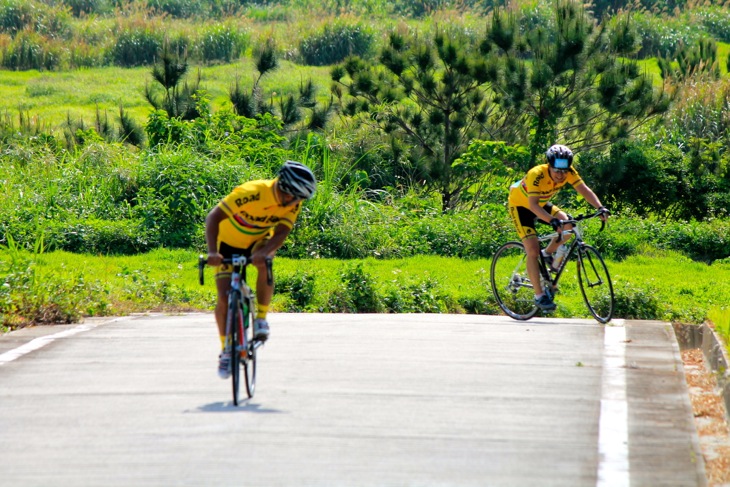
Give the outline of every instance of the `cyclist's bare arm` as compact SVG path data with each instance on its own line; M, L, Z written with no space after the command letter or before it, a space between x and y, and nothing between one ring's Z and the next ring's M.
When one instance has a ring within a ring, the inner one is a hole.
M220 265L222 257L219 253L217 248L217 244L219 229L219 224L228 217L220 207L216 206L209 213L206 218L205 229L206 242L208 251L207 264L214 267Z
M590 204L597 209L601 209L602 205L599 199L591 189L586 184L581 184L575 188L578 193ZM600 217L603 222L607 219L607 214L601 214Z
M262 265L267 257L273 257L274 253L283 245L291 230L291 228L284 224L280 224L275 227L273 236L263 245L252 252L251 258L254 265Z
M553 217L540 205L540 201L538 196L529 196L528 198L529 208L539 219L549 223Z

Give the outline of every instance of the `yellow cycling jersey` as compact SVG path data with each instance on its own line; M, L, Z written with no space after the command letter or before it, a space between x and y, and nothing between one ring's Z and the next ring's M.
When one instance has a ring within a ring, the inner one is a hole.
M230 217L220 223L218 240L234 247L247 248L253 243L263 238L271 236L275 227L282 224L291 229L301 209L301 202L293 206L281 206L276 196L274 186L275 180L259 180L247 182L237 187L217 205Z
M549 164L543 164L534 167L528 171L526 175L522 180L515 183L510 187L509 202L511 206L521 206L529 208L529 202L528 198L531 196L538 196L540 206L544 206L566 183L570 183L574 188L584 183L574 167L570 168L564 181L560 183L556 183L549 175Z

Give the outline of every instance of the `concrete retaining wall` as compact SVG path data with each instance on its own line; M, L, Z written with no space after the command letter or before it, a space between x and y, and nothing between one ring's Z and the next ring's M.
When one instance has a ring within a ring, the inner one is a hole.
M705 324L701 325L692 325L674 324L675 333L681 350L692 349L702 349L706 361L711 370L715 373L724 400L728 422L730 422L730 371L728 366L730 362L722 341L717 335L712 328Z

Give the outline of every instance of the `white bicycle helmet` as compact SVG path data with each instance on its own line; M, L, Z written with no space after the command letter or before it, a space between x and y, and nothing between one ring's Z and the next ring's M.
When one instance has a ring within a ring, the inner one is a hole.
M314 195L316 188L316 180L314 175L308 167L296 161L287 160L282 166L278 173L278 183L279 187L282 191L299 199L309 199Z

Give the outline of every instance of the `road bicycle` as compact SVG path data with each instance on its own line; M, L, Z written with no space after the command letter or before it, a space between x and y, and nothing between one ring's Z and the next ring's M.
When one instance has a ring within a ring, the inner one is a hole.
M575 236L568 245L568 252L554 272L540 251L539 256L539 270L543 290L552 300L558 288L558 284L569 262L576 261L578 282L584 301L590 312L600 324L611 321L615 305L613 286L607 267L599 251L584 241L580 222L602 215L600 211L593 214L579 216L561 221L561 231L538 236L541 250L553 239L560 241L569 233ZM495 298L501 309L509 316L518 320L527 320L536 315L539 310L535 303L533 286L527 273L525 247L521 242L511 241L501 246L494 254L490 272L491 287ZM562 229L567 224L573 225L571 229ZM602 220L600 231L604 229L606 223Z
M228 309L226 321L226 335L224 353L230 353L231 359L231 372L233 399L234 406L238 406L241 400L240 391L242 369L245 387L248 398L252 398L255 392L257 363L257 350L265 342L254 338L253 327L255 308L255 294L247 283L245 277L245 269L251 262L249 258L234 254L231 258L223 258L222 264L232 265L231 282L231 288L228 294ZM204 285L204 270L207 260L201 254L198 263L200 285ZM270 286L273 282L271 259L267 257L266 261L267 279Z

